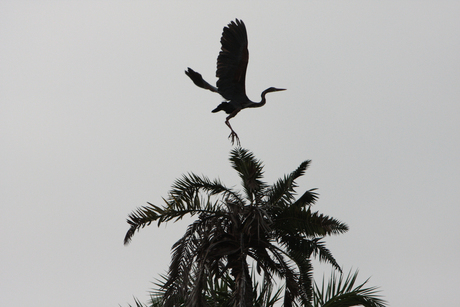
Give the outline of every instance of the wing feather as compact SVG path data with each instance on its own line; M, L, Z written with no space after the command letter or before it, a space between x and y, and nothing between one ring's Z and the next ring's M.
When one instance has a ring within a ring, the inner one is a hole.
M221 41L221 50L218 56L217 63L217 68L216 75L218 79L217 84L218 91L225 99L230 100L237 97L245 96L245 78L249 56L248 49L248 41L246 28L243 21L237 19L230 23L223 30Z

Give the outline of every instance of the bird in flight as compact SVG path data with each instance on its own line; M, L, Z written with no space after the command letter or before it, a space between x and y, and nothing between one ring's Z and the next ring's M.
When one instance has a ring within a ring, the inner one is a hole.
M216 76L218 79L216 88L203 79L201 74L189 68L185 72L197 86L220 94L226 100L217 106L212 112L224 111L229 114L226 118L225 123L231 130L229 137L233 145L236 139L237 144L240 145L240 141L238 136L231 126L229 120L237 115L242 109L262 107L266 102L265 96L267 93L286 90L281 88L271 87L261 92L261 102L253 102L247 97L245 87L245 79L249 56L248 49L248 42L246 28L243 21L237 19L230 22L223 30L221 41L221 50L218 55Z

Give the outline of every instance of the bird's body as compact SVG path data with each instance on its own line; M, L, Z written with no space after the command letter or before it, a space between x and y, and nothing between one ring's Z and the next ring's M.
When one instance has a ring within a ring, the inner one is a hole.
M263 106L266 102L265 95L270 92L280 91L285 90L272 87L263 91L261 95L262 100L259 102L253 102L247 97L245 89L245 78L249 55L247 46L248 46L247 32L244 23L237 19L229 24L223 30L221 41L221 50L218 56L216 75L218 79L216 88L204 80L200 74L189 68L185 72L197 86L218 93L227 100L216 107L212 112L225 111L228 115L225 122L232 132L229 137L234 143L235 137L239 144L239 139L237 135L230 125L229 120L237 114L241 110L247 108L254 108Z

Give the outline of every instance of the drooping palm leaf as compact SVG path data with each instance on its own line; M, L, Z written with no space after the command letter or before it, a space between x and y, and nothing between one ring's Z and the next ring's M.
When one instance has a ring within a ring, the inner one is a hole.
M231 198L233 201L244 202L240 195L232 190L224 186L218 179L212 180L205 176L199 176L190 172L189 174L183 176L175 181L170 192L170 199L176 202L185 202L185 203L193 201L195 194L199 191L205 192L207 195L212 196L216 195L221 194L223 198Z
M160 207L150 203L146 206L137 209L129 215L127 222L131 226L125 237L124 243L128 244L135 232L144 227L149 225L153 222L158 222L158 225L171 220L176 220L180 219L186 215L192 216L196 214L200 214L205 212L210 213L218 212L220 209L221 202L212 202L210 197L220 194L225 198L230 199L234 202L243 203L244 201L239 194L221 184L219 180L210 181L207 177L203 177L190 173L175 181L169 194L169 198L164 200L166 206ZM202 196L201 192L205 193Z

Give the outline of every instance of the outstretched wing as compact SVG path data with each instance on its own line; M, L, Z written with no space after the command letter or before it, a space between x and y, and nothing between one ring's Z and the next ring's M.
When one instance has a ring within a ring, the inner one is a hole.
M246 29L243 21L237 19L230 23L223 30L221 41L222 46L217 61L217 68L216 75L218 79L217 84L218 91L226 100L231 100L235 97L245 96L245 78L249 55L248 52L248 42Z

